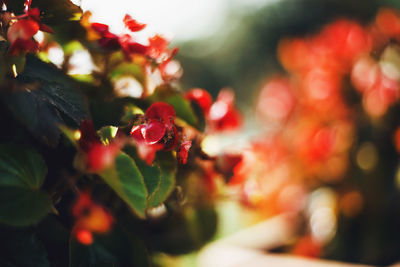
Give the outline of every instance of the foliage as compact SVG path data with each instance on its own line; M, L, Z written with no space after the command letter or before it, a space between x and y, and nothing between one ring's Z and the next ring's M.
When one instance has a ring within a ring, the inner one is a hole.
M126 15L123 19L127 32L119 35L110 32L107 25L90 21L90 12L83 14L80 8L67 0L57 1L39 0L17 1L1 0L4 9L0 15L1 30L0 94L2 130L0 134L0 234L1 244L0 263L4 266L148 266L152 255L155 251L181 253L200 248L215 232L216 221L212 198L192 199L188 202L180 201L190 193L184 182L190 176L201 177L200 188L206 188L208 182L202 179L204 161L213 166L214 161L202 151L201 142L206 133L216 130L206 124L207 113L201 109L195 99L186 98L177 88L177 82L182 70L171 71L171 64L178 64L173 58L178 50L168 48L168 40L158 34L149 38L147 43L138 43L133 36L147 26ZM90 70L83 72L72 62L80 53L88 54L88 59L78 64L92 66ZM53 58L51 50L61 54L61 61ZM224 128L225 121L217 131L235 128L238 124ZM151 230L155 227L159 229L160 237ZM173 238L179 238L183 243L172 243ZM202 214L209 214L211 219L205 219ZM168 243L159 243L165 236ZM232 101L227 112L234 109ZM191 172L182 171L190 166Z

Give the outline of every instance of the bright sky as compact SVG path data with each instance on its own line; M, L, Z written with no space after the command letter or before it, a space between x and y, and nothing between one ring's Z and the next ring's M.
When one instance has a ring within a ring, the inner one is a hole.
M231 7L238 8L257 8L261 5L275 0L111 0L81 0L81 6L85 10L89 10L93 12L92 21L108 24L113 32L120 32L123 28L122 18L127 13L140 22L148 24L146 30L148 34L160 33L171 39L178 41L187 40L210 35L223 23L227 10ZM74 0L73 2L79 2L80 0Z

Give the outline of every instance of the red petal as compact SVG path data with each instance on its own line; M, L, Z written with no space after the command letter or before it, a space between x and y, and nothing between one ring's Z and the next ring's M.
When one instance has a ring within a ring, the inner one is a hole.
M185 98L188 100L196 102L202 109L205 115L207 113L210 108L212 104L212 98L210 94L205 90L200 88L195 88L193 89L192 89L186 93L185 94Z
M28 20L23 19L25 20L20 20L11 25L8 30L7 35L9 42L13 43L18 39L27 40L33 37L39 30L39 24L35 21L31 19L26 19Z
M154 160L157 151L162 149L164 145L160 144L148 145L138 143L138 153L139 157L143 160L149 165L151 165Z
M235 102L235 95L233 91L234 90L228 89L222 89L219 93L217 99L217 101L220 101L226 103L228 106L233 107Z
M105 24L97 23L92 23L91 25L92 29L98 32L99 33L105 35L103 34L109 33L109 26Z
M126 34L119 37L119 41L125 54L129 55L132 54L139 54L143 55L147 54L148 49L149 47L136 42L136 41L132 40L134 39L129 35Z
M75 203L72 210L72 213L76 218L82 216L93 204L91 198L91 196L87 193L80 193L79 196L78 200Z
M85 120L81 122L80 128L81 136L79 140L79 146L81 150L87 153L91 148L94 144L100 144L100 138L97 133L94 127L93 122L88 120Z
M185 141L183 142L182 142L179 148L177 155L178 160L180 164L186 164L187 162L188 154L190 147L191 149L192 142L190 141Z
M156 144L158 142L164 137L166 130L165 124L162 123L156 120L152 120L147 124L142 127L141 128L141 132L144 139L146 143L152 145L152 144Z
M38 8L34 8L29 10L28 9L27 15L31 18L37 21L38 23L40 20L40 10Z
M174 124L173 126L172 124L171 129L168 130L167 134L168 138L167 139L165 143L164 141L164 145L163 149L166 150L171 150L175 148L178 142L179 136L177 129Z
M139 126L135 126L132 128L130 133L133 138L136 142L141 143L145 142L145 140L142 134L142 133L141 129L145 126L143 125L137 125Z
M38 49L38 45L34 40L28 39L30 40L17 39L10 47L9 49L9 53L12 55L16 55L20 53L32 52L32 53L36 52L39 48Z
M111 166L114 162L115 157L118 151L118 150L116 146L111 144L111 145L106 146L101 144L95 144L90 150L87 155L87 159L88 167L91 171L96 172L103 170Z
M85 245L89 245L93 243L93 236L91 232L87 230L83 229L79 229L75 231L75 236L77 240L81 243Z
M40 24L40 28L39 28L41 31L53 34L55 32L50 27L44 24Z
M120 48L120 45L118 36L112 33L106 32L103 36L98 42L99 45L106 49L116 49Z
M123 21L125 25L130 31L135 32L140 31L146 27L146 24L144 24L140 23L133 19L130 15L126 14L123 20Z
M159 35L152 36L154 37L149 38L149 44L150 48L148 52L148 56L152 58L157 59L167 52L167 47L169 42L163 37Z
M175 110L174 109L171 105L164 102L156 102L151 105L146 111L146 116L150 119L154 119L159 120L165 123L168 127L172 125L176 116Z

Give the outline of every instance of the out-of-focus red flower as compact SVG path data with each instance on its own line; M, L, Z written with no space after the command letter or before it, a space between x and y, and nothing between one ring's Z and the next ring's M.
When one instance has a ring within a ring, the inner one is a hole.
M262 88L258 98L257 109L257 113L260 115L261 119L275 121L280 122L287 118L293 109L295 104L295 99L292 91L292 87L287 79L283 78L275 78L268 81Z
M86 156L87 156L87 161L88 167L90 171L97 172L105 169L111 166L114 162L114 160L116 156L119 152L119 147L115 144L106 145L100 144L94 144L88 152Z
M139 22L133 19L130 15L126 14L123 20L123 21L125 25L130 31L135 32L143 30L146 26L146 24L139 23Z
M224 89L220 91L220 92L216 101L211 106L207 116L207 120L208 126L210 131L214 131L216 132L223 131L236 130L241 126L242 122L242 118L240 112L236 109L234 105L235 99L233 91L229 89Z
M91 245L93 242L93 235L90 231L83 229L79 229L75 230L75 236L78 241L84 245Z
M177 145L178 139L178 132L174 121L176 116L174 108L169 104L162 102L155 102L146 111L142 123L133 127L131 130L131 135L138 145L139 154L149 165L154 160L155 154L158 150L171 150Z
M296 244L293 249L292 253L295 255L313 258L316 258L320 256L322 251L322 245L315 241L312 237L307 235L307 236L302 237Z
M192 142L190 141L185 141L181 143L178 149L177 156L178 162L181 164L186 164L187 162L188 154L190 147L191 149Z
M298 149L300 153L300 158L309 163L312 163L325 160L332 154L334 148L335 142L335 132L331 129L327 127L312 127L303 130L305 131L300 134L299 138Z
M119 42L121 46L122 50L127 58L129 58L133 55L146 55L149 48L147 45L144 45L135 41L132 37L133 36L126 34L124 34L119 37Z
M243 157L242 154L232 153L225 153L217 156L215 166L218 171L225 175L229 175L233 174L233 171L235 167L236 166L241 162Z
M106 145L102 144L100 138L97 133L91 121L86 120L82 121L80 129L81 136L78 142L79 147L84 153L86 157L87 162L87 166L90 171L97 172L101 171L111 166L114 162L115 157L117 156L120 150L119 146L117 142Z
M169 43L165 38L160 35L156 35L150 38L149 39L149 49L147 53L148 56L154 59L157 59L163 57L166 59L169 57L168 48L168 43Z
M82 244L89 245L93 242L93 238L92 233L105 233L109 231L112 225L113 219L110 213L101 206L93 202L89 194L87 193L81 193L78 198L77 202L73 205L72 213L76 219L75 224L73 232L78 241L80 241Z
M100 38L97 41L100 46L106 49L110 49L112 50L120 48L119 37L109 31L109 26L105 24L97 23L92 23L91 26L92 29L99 34Z
M278 55L280 60L282 64L287 70L292 71L297 71L305 69L309 66L310 52L310 45L304 40L299 38L294 40L286 39L281 40L278 46Z
M45 25L40 22L40 12L38 8L30 9L30 1L26 13L20 16L14 18L18 20L11 25L8 30L7 35L8 40L11 44L9 51L13 55L20 53L32 52L36 52L39 47L37 43L33 38L33 37L39 30L51 33L53 33L52 29L46 25Z
M199 88L193 88L184 94L184 96L187 100L196 102L202 109L205 115L207 114L212 104L212 97L206 90Z
M361 55L367 53L371 50L372 44L371 38L368 33L361 25L356 22L350 20L340 19L333 23L326 26L320 34L319 37L323 39L326 43L333 51L333 57L337 56L341 59L346 63L346 61L352 61L357 58Z
M35 21L31 19L24 20L20 20L11 25L7 33L7 37L11 45L9 49L9 52L14 55L22 52L36 52L38 49L38 45L32 38L39 30L39 24Z
M398 12L396 10L388 8L384 8L380 9L376 17L376 24L380 32L384 35L390 38L397 37L397 39L400 32L400 16Z

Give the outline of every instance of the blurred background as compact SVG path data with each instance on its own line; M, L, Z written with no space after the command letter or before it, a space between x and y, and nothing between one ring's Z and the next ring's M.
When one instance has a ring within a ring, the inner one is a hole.
M398 137L397 130L400 123L398 99L399 92L400 55L398 43L400 31L396 28L392 33L384 28L399 23L395 11L382 12L382 7L400 8L400 3L395 0L324 0L225 0L213 1L163 0L131 1L115 0L107 4L101 4L96 0L74 0L84 9L93 12L92 20L110 25L112 31L119 32L123 29L122 18L127 13L148 26L140 39L158 32L172 40L172 45L180 48L177 58L184 71L179 87L184 91L197 87L207 89L215 100L220 89L228 87L234 89L237 104L244 116L244 124L240 132L222 136L212 136L204 142L204 149L215 156L223 149L242 155L242 162L234 168L233 177L227 182L233 187L223 191L217 205L218 225L214 240L220 240L216 247L182 257L173 257L160 253L155 260L162 266L231 266L238 263L250 263L254 252L291 253L304 256L326 258L340 261L376 265L390 265L400 260L400 214ZM226 254L222 263L214 260L222 255L221 245L224 252L234 249L231 254ZM329 87L335 92L311 91L315 87L319 89ZM358 33L364 31L371 35L360 41ZM346 43L333 48L341 39L344 30ZM297 43L306 44L296 57ZM246 252L234 250L239 247L246 248ZM369 42L373 42L369 48L363 47ZM364 80L372 82L365 86ZM377 35L374 26L381 32ZM210 256L215 265L210 265Z

